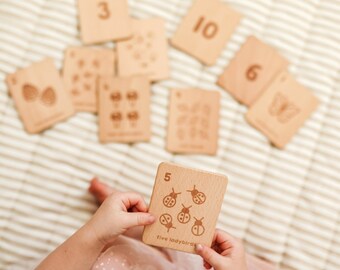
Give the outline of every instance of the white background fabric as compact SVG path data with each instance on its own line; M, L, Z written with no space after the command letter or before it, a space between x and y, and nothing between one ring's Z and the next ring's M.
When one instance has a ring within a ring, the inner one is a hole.
M87 113L81 113L39 135L29 135L24 131L4 81L6 74L48 56L54 58L57 66L61 67L65 48L70 45L80 45L75 0L0 0L0 269L16 261L39 257L60 243L86 221L97 207L86 190L91 176L96 175L116 187L125 190L137 190L149 199L158 163L162 161L171 161L190 166L226 174L230 180L219 221L220 227L243 239L249 252L274 262L282 269L340 269L340 198L340 137L340 1L334 0L231 0L226 2L245 16L213 67L205 67L183 52L170 48L171 78L152 86L152 138L150 142L131 145L123 144L99 144L97 136L97 116ZM247 124L244 118L246 108L238 103L227 93L215 85L216 79L247 37L252 34L271 45L291 61L289 69L296 79L312 91L322 101L317 111L305 124L284 151L276 149L269 144L264 136ZM164 150L166 133L169 89L175 87L197 87L207 89L218 89L222 95L222 102L219 137L219 150L216 156L173 155ZM188 0L129 0L131 15L140 18L159 16L167 21L167 36L171 37L192 3Z

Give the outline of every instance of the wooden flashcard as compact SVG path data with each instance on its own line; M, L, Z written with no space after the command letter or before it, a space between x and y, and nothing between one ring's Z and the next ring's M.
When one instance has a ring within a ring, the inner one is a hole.
M172 44L179 49L193 56L206 65L213 65L216 61L226 43L241 19L241 15L220 1L202 0L196 0L186 16L183 20L177 31L172 39Z
M156 246L165 247L187 252L194 253L195 245L199 243L204 245L211 246L217 220L226 190L228 180L225 176L218 174L187 168L171 163L161 163L159 166L154 186L149 208L149 212L156 216L158 220L153 224L145 227L142 238L144 243Z
M120 42L117 43L118 63L118 71L120 76L129 76L141 74L147 75L151 81L156 81L168 78L169 74L168 45L165 32L165 20L158 18L152 18L154 19L138 20L133 20L133 31L134 35L132 39Z
M249 110L245 118L255 127L267 136L272 143L279 148L283 148L316 108L318 104L318 100L312 93L297 82L287 71L282 71L276 78L264 93L254 104Z
M207 154L216 154L218 142L219 114L220 106L220 93L216 91L211 91L196 89L192 89L180 90L174 89L171 91L167 140L167 147L168 151L178 153Z
M248 106L252 105L275 77L279 73L288 66L288 61L284 58L272 47L262 42L253 36L250 36L231 62L219 79L218 84L233 95L238 101Z
M120 142L129 143L141 141L148 141L151 135L150 112L150 84L148 79L146 76L140 75L141 76L125 77L101 77L99 80L99 136L101 142Z
M100 49L81 47L73 47L66 50L63 72L63 76L65 87L71 94L76 110L81 111L97 112L97 82L98 76L103 76L114 75L114 51L111 49Z
M132 36L131 20L129 16L127 0L78 0L78 6L81 36L83 43L87 44L91 44L105 42L113 40L119 40L128 38Z
M52 59L46 59L40 62L32 64L29 68L21 69L14 73L7 76L6 80L10 93L13 98L20 116L28 133L38 133L69 117L74 114L74 109L71 98L65 89L61 78L58 71L55 66Z

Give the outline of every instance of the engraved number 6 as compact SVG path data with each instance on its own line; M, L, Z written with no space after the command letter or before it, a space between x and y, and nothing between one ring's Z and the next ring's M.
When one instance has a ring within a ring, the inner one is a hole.
M111 14L110 13L109 9L108 4L107 2L100 2L99 4L98 2L98 7L101 8L101 12L102 13L98 14L99 18L104 19L104 20L109 18Z
M261 70L263 68L260 66L255 64L255 65L250 66L246 72L246 76L248 80L252 81L256 80L256 79L258 75L257 71L256 71L257 69Z
M170 181L171 179L171 173L167 172L166 172L164 177L164 181Z

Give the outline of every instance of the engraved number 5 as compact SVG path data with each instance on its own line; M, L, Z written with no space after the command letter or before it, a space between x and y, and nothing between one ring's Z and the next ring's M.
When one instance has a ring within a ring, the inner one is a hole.
M167 172L166 172L164 177L164 181L170 181L171 179L171 173Z
M99 18L103 19L104 20L109 18L111 14L109 10L108 3L106 2L100 2L98 5L98 6L101 10L102 11L98 14Z

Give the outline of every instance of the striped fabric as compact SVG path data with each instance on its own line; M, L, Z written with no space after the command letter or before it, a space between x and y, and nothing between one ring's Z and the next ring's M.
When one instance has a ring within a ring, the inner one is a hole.
M171 161L228 175L230 182L219 220L219 226L244 240L248 252L274 262L281 269L340 269L340 135L340 0L232 0L226 2L244 14L243 20L224 49L216 65L212 67L205 67L183 52L170 48L171 78L152 86L152 138L150 143L126 144L99 144L97 136L97 116L87 113L81 113L39 135L28 135L24 130L4 82L5 75L47 56L54 58L57 66L61 67L65 47L80 44L75 0L0 0L0 270L15 262L40 257L62 242L89 218L96 208L93 198L86 192L90 178L95 175L121 190L136 190L149 199L158 163L162 161ZM247 37L252 34L275 47L290 61L289 71L319 98L321 103L317 111L305 124L284 151L273 148L264 137L244 120L246 108L238 103L227 93L215 85L216 79ZM168 90L174 87L196 87L221 91L222 97L219 144L219 150L217 156L185 155L174 155L164 150L167 122ZM171 37L192 3L188 0L130 0L131 15L140 18L159 16L167 20L167 36ZM111 42L106 47L115 47Z

